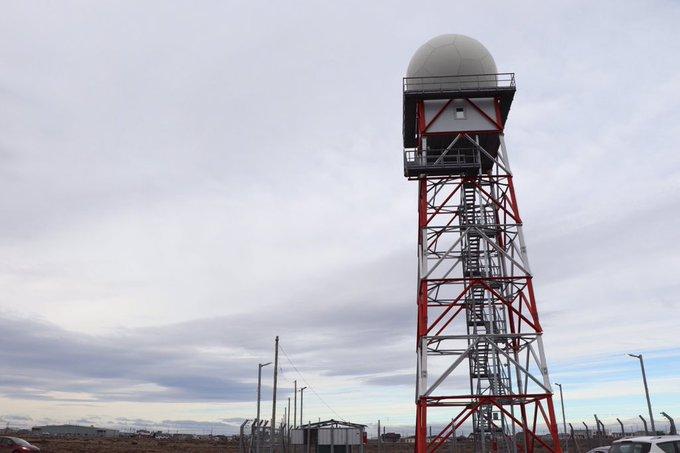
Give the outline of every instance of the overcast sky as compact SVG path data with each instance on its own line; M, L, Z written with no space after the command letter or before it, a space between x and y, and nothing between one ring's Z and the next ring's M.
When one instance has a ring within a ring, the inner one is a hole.
M231 430L243 417L254 417L257 363L271 361L274 335L281 335L281 398L287 399L295 377L314 388L305 395L305 418L339 418L404 428L413 423L415 304L416 185L403 179L401 153L401 79L412 53L427 39L442 33L463 33L478 39L494 54L500 72L516 72L518 89L506 133L536 286L552 380L564 384L568 419L579 423L596 413L608 423L634 419L645 410L638 364L624 353L645 352L654 407L680 417L680 240L680 154L674 141L680 133L680 3L672 1L466 2L343 2L175 1L26 2L4 0L0 17L0 351L0 416L14 425L67 421L108 425Z

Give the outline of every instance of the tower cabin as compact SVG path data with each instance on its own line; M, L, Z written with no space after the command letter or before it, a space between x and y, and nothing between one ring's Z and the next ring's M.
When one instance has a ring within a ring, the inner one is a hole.
M455 35L455 46L451 45L450 37L443 35L440 43L436 37L418 49L409 63L406 76L403 80L403 122L404 174L410 178L456 174L478 174L491 168L500 144L500 138L515 92L514 73L497 73L496 64L487 49L479 42L466 36Z

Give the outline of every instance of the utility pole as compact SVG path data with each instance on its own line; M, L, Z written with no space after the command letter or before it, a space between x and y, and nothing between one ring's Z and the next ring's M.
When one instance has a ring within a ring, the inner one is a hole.
M272 415L270 428L271 432L270 439L270 451L273 453L274 451L274 441L276 425L276 398L277 390L278 368L278 352L279 338L280 337L276 336L275 341L275 351L274 368L273 387L272 402L273 400L272 409Z
M292 398L288 397L287 416L287 423L286 421L287 433L289 437L290 435L290 415L291 403L291 399Z
M568 435L567 433L566 424L565 409L563 397L563 393L562 384L556 383L554 384L559 387L560 395L561 408L563 421L563 429L565 437L565 451L568 451L567 440L566 440Z
M294 406L293 427L297 429L297 380L294 380ZM300 421L302 425L302 418L300 418Z
M630 356L639 359L640 362L643 379L649 414L652 433L652 435L656 435L656 431L655 426L651 404L645 370L643 358L642 354L637 355L635 354L627 354Z
M300 388L300 423L303 424L303 394L304 390L308 387L305 386L305 387Z

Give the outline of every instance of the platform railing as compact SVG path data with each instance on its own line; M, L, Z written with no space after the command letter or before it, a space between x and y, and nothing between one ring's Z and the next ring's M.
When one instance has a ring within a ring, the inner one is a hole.
M430 149L426 150L408 149L404 149L404 169L447 168L474 168L480 166L480 160L479 151L474 148L459 148L450 150L442 149Z
M403 91L408 94L421 93L456 92L457 91L475 91L513 89L515 88L515 73L497 73L495 74L463 75L447 76L407 77L403 78Z

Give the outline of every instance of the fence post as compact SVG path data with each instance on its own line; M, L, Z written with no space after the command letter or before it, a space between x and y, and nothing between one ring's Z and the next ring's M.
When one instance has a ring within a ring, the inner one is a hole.
M249 419L247 419L240 425L239 436L239 450L241 453L245 453L245 449L244 436L245 436L244 431L245 425L248 423Z
M664 412L661 412L661 416L662 415L668 419L670 424L670 430L669 434L672 435L677 435L677 432L676 427L674 421L674 419Z
M570 422L569 424L570 428L571 438L573 441L577 453L581 453L581 450L577 440L574 433L574 429L572 424Z
M617 420L620 425L621 429L621 436L624 437L625 437L625 431L624 426L622 422L618 417Z
M643 423L645 434L645 435L649 435L649 433L646 420L644 418L642 415L639 415L639 417L642 421Z

